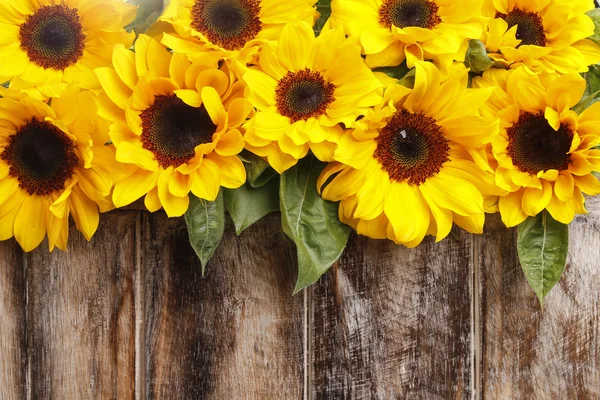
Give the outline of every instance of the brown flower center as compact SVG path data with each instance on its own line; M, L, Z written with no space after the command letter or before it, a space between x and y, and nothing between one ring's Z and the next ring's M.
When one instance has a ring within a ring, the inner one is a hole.
M497 13L496 18L502 18L507 22L509 29L517 24L517 29L516 38L522 41L519 45L529 45L546 46L547 41L541 17L535 12L527 12L519 9L515 9L507 14Z
M193 158L195 154L195 149L198 145L212 142L213 135L216 131L217 127L212 121L204 105L198 108L190 106L174 95L160 95L155 97L154 103L140 114L142 122L142 133L141 137L143 148L152 152L159 163L164 169L170 166L177 167Z
M63 5L43 6L27 18L26 22L20 26L20 35L21 47L27 52L29 59L45 69L53 68L58 70L62 70L75 63L82 57L86 37L83 33L83 29L76 9Z
M243 48L247 42L255 38L262 29L262 25L259 16L261 8L260 5L260 0L197 0L191 10L192 18L191 27L205 35L210 42L219 46L227 50L237 50Z
M573 131L567 126L562 123L557 132L550 126L543 113L534 114L522 112L517 123L507 129L509 143L507 151L513 163L520 171L532 174L553 169L560 170L567 170L570 160L569 152L573 137Z
M280 114L288 117L294 122L320 116L326 112L327 108L334 100L334 93L335 87L332 83L325 80L320 73L309 69L305 69L297 72L290 72L278 82L276 89L276 96L277 108Z
M394 115L385 127L381 129L377 138L377 147L374 155L392 180L419 185L438 173L445 162L449 160L449 153L450 147L439 126L434 119L421 114L412 114L405 110L401 110Z
M379 10L379 21L385 27L390 29L392 25L399 28L416 27L431 29L438 25L442 21L438 14L439 7L434 1L420 0L385 0Z
M0 158L10 164L9 175L17 178L20 187L25 190L31 195L45 196L64 189L66 180L72 176L75 168L79 163L73 142L66 134L50 122L33 119L18 129L16 133L8 137L8 145L0 155Z

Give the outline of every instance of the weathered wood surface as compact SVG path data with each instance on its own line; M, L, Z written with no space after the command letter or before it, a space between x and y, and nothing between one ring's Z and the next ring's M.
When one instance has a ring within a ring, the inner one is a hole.
M480 322L477 326L479 339L478 383L485 398L496 399L600 399L600 198L587 200L589 215L576 217L570 228L570 244L566 270L562 278L547 298L542 311L534 293L528 286L518 262L514 237L497 221L489 225L486 234L478 238L476 260L479 265L477 281L478 287L477 308Z
M0 243L0 399L469 399L600 399L600 200L589 200L590 215L578 217L571 227L571 243L567 271L541 310L517 263L514 231L503 228L496 217L489 220L486 235L472 236L458 230L440 244L428 239L424 245L411 250L353 235L345 255L318 284L292 297L296 266L293 244L282 234L278 215L271 215L236 238L232 225L228 224L223 242L202 278L199 263L188 243L183 220L169 220L162 213L150 214L134 210L119 211L104 215L97 235L89 244L72 228L68 253L48 253L44 247L24 255L13 241Z

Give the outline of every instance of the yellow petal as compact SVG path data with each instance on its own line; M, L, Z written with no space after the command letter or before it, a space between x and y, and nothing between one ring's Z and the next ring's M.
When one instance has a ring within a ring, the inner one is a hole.
M169 182L173 172L171 168L160 174L157 182L158 194L159 199L168 217L180 217L186 212L189 206L189 198L186 194L184 197L179 197L172 194L169 189Z
M552 198L553 193L551 184L547 180L542 180L543 189L529 187L524 189L521 205L524 213L530 216L535 216L545 208Z
M83 234L85 238L89 241L97 229L99 222L99 213L97 204L86 196L77 186L74 186L72 195L70 195L68 201L70 210L77 227Z
M46 223L47 219L45 213L49 211L43 208L44 204L42 197L36 196L25 196L22 204L16 216L14 227L14 236L25 252L29 252L39 246L43 239L46 233Z
M220 139L215 150L219 155L224 156L230 156L235 155L239 153L243 150L245 144L244 140L240 131L236 129L232 129L225 133Z
M221 178L221 172L217 164L208 159L204 159L196 172L191 175L192 181L191 191L196 196L210 201L214 201L219 193Z
M128 101L132 94L132 91L123 82L113 68L107 67L101 67L103 68L98 68L94 71L98 78L102 87L110 99L120 108L124 110L126 107Z
M394 233L396 242L410 242L416 239L423 239L427 231L430 221L430 214L428 205L417 187L404 183L394 182L390 184L385 200L384 211L388 218Z
M245 183L246 179L246 171L244 166L240 159L236 155L228 156L221 156L217 154L211 154L208 159L216 163L220 170L220 185L227 188L234 189L239 187ZM202 162L206 161L206 159Z
M574 180L571 174L565 171L561 171L561 172L556 181L554 188L555 193L558 199L562 201L567 201L573 197L574 189Z
M113 201L116 207L121 207L130 204L145 195L156 186L158 176L158 172L146 171L140 168L132 175L115 185L113 192Z
M522 222L527 218L527 214L524 213L521 207L522 202L523 190L519 190L519 191L511 193L505 196L499 198L499 209L503 223L508 227L512 227L516 226Z
M162 208L162 205L158 196L158 189L154 188L147 193L144 200L145 207L146 207L148 211L153 212L155 212Z

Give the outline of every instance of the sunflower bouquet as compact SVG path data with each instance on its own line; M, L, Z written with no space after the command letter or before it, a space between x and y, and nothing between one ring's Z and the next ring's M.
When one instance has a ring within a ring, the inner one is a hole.
M352 228L359 234L415 248L428 236L442 241L456 226L477 235L484 231L485 214L499 213L506 227L518 227L518 248L523 270L541 302L565 269L569 224L576 214L586 213L584 195L600 194L600 90L600 15L591 0L186 0L126 2L119 0L1 0L0 11L0 111L0 241L14 237L25 251L34 250L46 237L49 249L67 249L70 216L89 241L98 227L100 214L141 200L151 213L163 209L169 217L185 216L191 243L204 267L219 244L224 231L225 211L232 217L238 234L267 214L280 210L283 230L297 245L299 274L295 291L313 283L341 256Z

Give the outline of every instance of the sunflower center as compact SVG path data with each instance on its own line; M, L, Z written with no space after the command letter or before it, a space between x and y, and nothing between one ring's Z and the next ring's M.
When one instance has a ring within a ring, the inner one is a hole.
M85 37L77 10L64 5L42 6L20 26L20 35L21 47L27 52L29 59L45 69L52 68L59 70L63 70L69 66L76 63L83 54Z
M503 18L507 23L509 29L517 24L517 29L516 38L522 41L519 45L530 45L545 46L547 42L541 17L535 12L527 12L519 9L515 9L507 14L497 13L496 18Z
M0 158L8 163L10 175L17 178L20 187L25 190L31 195L45 196L64 189L65 181L73 175L74 169L79 162L72 140L62 131L57 127L49 122L34 119L20 127L16 133L8 138L8 145L2 153Z
M142 122L142 133L141 137L143 148L152 152L160 165L164 168L180 166L194 157L196 146L212 142L213 135L218 128L212 121L204 105L198 108L190 106L174 95L160 95L155 97L154 103L140 114Z
M434 1L420 0L384 0L379 12L379 19L381 24L387 28L391 28L392 25L399 28L414 27L419 27L428 29L432 29L442 21L438 14L439 7Z
M518 122L511 127L507 129L509 143L507 151L514 164L520 171L532 174L553 169L560 170L567 170L570 160L569 152L573 137L573 132L568 126L561 124L557 132L552 128L542 113L535 114L527 113L521 113Z
M227 50L235 50L243 48L246 43L256 37L262 28L259 15L261 9L260 4L260 0L197 0L191 10L192 18L191 27L205 35L209 41Z
M277 109L281 115L288 117L294 122L308 119L312 117L318 117L326 112L327 108L334 100L334 93L335 87L332 83L325 80L320 73L309 69L305 69L297 72L290 72L278 82L276 89L276 97Z
M449 153L450 147L439 126L434 119L421 114L412 114L405 110L401 110L394 115L385 127L381 129L377 138L377 146L374 156L388 173L390 179L401 182L406 181L411 184L420 184L438 173L445 162L449 160Z

